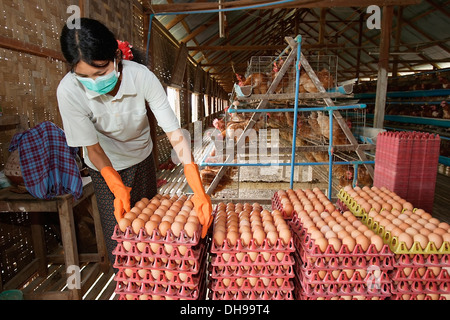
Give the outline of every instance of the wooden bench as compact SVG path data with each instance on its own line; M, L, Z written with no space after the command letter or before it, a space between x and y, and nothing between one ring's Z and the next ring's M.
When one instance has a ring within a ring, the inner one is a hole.
M38 292L34 290L24 294L24 299L52 299L81 300L84 293L95 281L101 272L107 272L110 268L99 215L93 184L90 177L83 177L83 194L80 199L75 201L72 195L68 194L56 197L51 200L43 200L35 198L29 194L14 193L11 188L0 189L0 213L5 212L26 212L30 213L31 228L35 258L32 263L21 271L3 287L4 290L15 289L37 272L39 276L47 276L49 272L48 264L63 264L66 268L62 268L66 284L71 280L81 265L89 264L88 272L84 271L80 276L81 282L74 282L63 290ZM97 246L97 253L92 253L79 254L77 246L77 236L75 230L73 211L75 207L84 201L88 201L88 210L92 216L94 223ZM63 255L47 255L46 251L43 226L39 222L39 214L58 212L59 218L63 250ZM67 270L75 270L69 274Z

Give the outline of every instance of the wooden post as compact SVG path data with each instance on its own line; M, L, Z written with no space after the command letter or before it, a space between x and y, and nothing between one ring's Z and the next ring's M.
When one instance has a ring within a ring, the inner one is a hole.
M384 123L386 96L388 81L389 53L391 33L392 26L393 12L394 6L387 6L383 8L381 27L380 52L379 56L378 73L376 95L374 119L373 128L384 128Z
M395 50L398 51L399 49L400 42L401 38L402 20L403 12L403 6L399 6L398 8L397 17L397 23L395 37ZM398 76L398 63L399 59L396 59L396 60L393 64L392 76L394 77Z

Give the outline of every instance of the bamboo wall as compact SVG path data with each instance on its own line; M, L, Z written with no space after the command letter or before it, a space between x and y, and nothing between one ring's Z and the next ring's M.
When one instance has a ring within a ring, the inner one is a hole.
M83 16L97 19L107 25L115 34L118 39L128 41L135 47L145 52L147 37L146 33L148 20L143 16L144 9L140 0L121 1L109 0L1 0L0 10L3 14L0 24L2 32L0 39L0 107L4 116L19 116L28 120L28 126L33 127L44 121L51 121L62 128L62 123L57 106L56 89L60 81L67 71L60 49L59 38L61 29L72 13L67 13L68 6L75 4L80 6ZM174 69L180 50L180 46L155 19L151 34L150 57L149 66L165 86L172 85ZM181 123L185 128L190 122L191 105L189 91L217 96L227 99L226 93L214 83L202 69L198 70L191 61L185 67L186 71L175 85L180 89L181 113ZM8 149L11 138L17 131L16 125L6 126L0 124L0 169L2 169L9 155ZM204 115L204 110L199 110L199 115ZM163 133L157 128L158 136ZM166 145L160 149L170 149Z

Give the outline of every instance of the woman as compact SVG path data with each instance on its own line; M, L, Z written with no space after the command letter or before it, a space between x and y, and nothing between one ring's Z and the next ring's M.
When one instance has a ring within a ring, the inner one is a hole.
M72 69L60 82L57 92L58 102L68 146L83 147L84 158L94 185L106 243L110 261L114 263L112 252L117 244L111 238L115 225L130 209L130 205L145 197L150 198L157 194L155 168L152 153L153 143L150 136L150 127L147 116L146 102L155 116L160 127L164 130L184 167L186 179L194 193L192 200L200 222L203 226L202 237L204 237L212 221L211 213L212 209L211 202L202 185L197 165L194 163L189 144L181 133L179 122L168 102L166 93L155 75L144 65L123 59L123 54L113 33L104 25L94 19L82 18L79 29L69 29L65 24L60 38L62 53Z

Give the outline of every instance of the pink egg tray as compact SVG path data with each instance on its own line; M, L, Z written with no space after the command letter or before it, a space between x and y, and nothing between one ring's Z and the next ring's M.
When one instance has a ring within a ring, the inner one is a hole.
M142 242L164 244L178 245L191 246L196 246L200 242L201 238L201 227L200 224L196 232L194 232L193 237L188 237L183 229L181 232L179 237L175 236L169 228L166 235L162 237L157 229L153 230L153 232L150 236L142 227L138 235L134 233L131 227L128 227L124 233L119 228L116 224L112 238L113 240L120 241L125 241Z
M219 254L212 256L211 261L212 266L258 266L263 267L268 265L273 266L284 266L293 265L294 261L293 257L289 254L285 254L280 261L275 254L271 254L267 259L260 252L253 261L249 254L244 254L242 258L240 259L236 256L240 253L230 253L227 259L224 258L223 254Z
M236 279L230 279L230 283L225 284L224 279L212 279L209 284L209 289L216 291L246 291L251 290L256 291L260 291L264 290L269 291L281 291L279 290L287 291L291 291L294 289L292 281L289 280L289 278L269 278L269 283L265 284L262 279L257 279L254 285L251 284L249 279L244 279L242 284L238 286ZM282 279L282 283L278 285L277 279Z
M314 244L314 241L307 232L307 229L303 228L301 223L296 214L294 217L289 223L294 234L295 248L301 248L305 251L308 258L329 257L337 257L341 258L350 257L354 258L359 257L364 257L368 259L375 256L382 257L393 257L393 254L386 243L379 252L374 245L370 244L365 252L358 243L351 252L346 245L342 245L338 252L335 251L332 245L328 245L324 253L322 252L318 246Z
M368 258L363 256L349 257L338 257L334 256L330 257L323 257L311 258L305 250L300 247L295 256L297 259L297 254L299 259L295 262L301 264L303 268L322 270L347 269L362 269L367 268L371 266L375 266L381 269L393 269L393 263L394 259L390 256L373 256Z
M234 246L230 246L226 240L222 246L217 246L214 241L212 241L211 248L211 253L229 253L252 252L265 252L274 253L283 252L290 253L295 251L295 249L292 236L290 240L287 244L284 244L282 240L278 238L274 245L270 244L270 243L266 237L261 245L257 244L254 239L251 239L248 245L244 246L239 238Z
M426 269L422 275L418 267L412 269L410 273L407 276L403 268L398 268L390 274L390 278L394 281L407 281L424 282L422 283L429 282L444 282L450 285L450 275L447 269L441 269L437 275L433 271L432 269Z
M446 294L446 295L450 294L450 287L448 282L436 282L432 281L424 283L420 281L401 281L392 284L392 293L395 294Z
M224 291L222 292L210 290L208 295L210 300L294 300L293 291L281 291L277 290L273 291L265 290L236 291L235 292L229 291Z
M203 281L198 286L191 289L187 286L165 285L152 284L143 282L139 284L131 282L126 283L122 282L118 282L116 286L115 293L119 296L119 300L129 300L126 296L132 296L134 300L139 300L144 296L149 300L154 300L157 296L159 300L204 300L206 295L206 282L203 277Z
M294 277L295 289L295 294L297 299L302 300L311 300L321 298L329 298L343 296L363 296L367 299L370 299L374 297L385 299L391 295L390 289L391 283L381 283L372 286L368 286L365 284L340 284L336 283L308 285L309 286L302 286L302 283L298 277Z
M406 254L395 255L394 267L450 267L450 254L416 254L412 255Z
M439 294L437 299L434 298L434 295L414 294L406 293L408 294L403 293L399 294L395 293L388 299L390 300L447 300L445 296ZM406 297L403 296L406 295Z
M213 278L227 278L256 277L273 277L277 278L282 277L286 277L290 278L294 277L294 270L293 265L284 265L274 266L266 265L261 267L257 266L249 266L251 267L243 266L235 267L231 266L227 266L222 268L215 266L210 265L210 273Z

